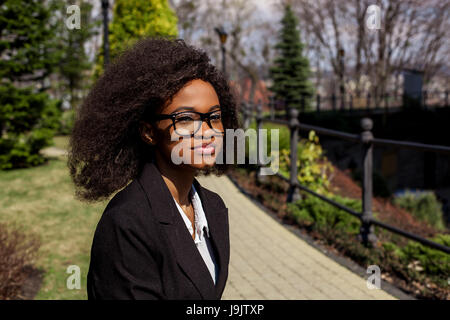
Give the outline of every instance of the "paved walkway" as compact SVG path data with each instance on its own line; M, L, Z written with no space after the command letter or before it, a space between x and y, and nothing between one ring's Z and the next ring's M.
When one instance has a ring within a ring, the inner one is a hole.
M288 230L257 206L238 190L234 184L225 176L198 177L199 182L207 188L220 194L229 209L230 231L230 261L228 281L221 299L243 299L247 300L254 299L352 299L397 299L382 290L369 290L366 285L366 280L328 257Z

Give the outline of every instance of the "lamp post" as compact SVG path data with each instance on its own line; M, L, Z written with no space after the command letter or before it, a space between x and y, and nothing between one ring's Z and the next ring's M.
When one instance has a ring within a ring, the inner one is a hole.
M342 47L338 52L339 74L339 87L341 103L341 109L342 111L345 107L345 97L344 76L344 61L345 51Z
M109 1L107 0L102 0L102 4L103 22L103 41L104 61L104 69L106 69L106 67L109 63L109 38L108 21L108 17Z
M226 51L225 47L225 43L227 39L228 34L225 31L223 27L216 27L215 30L218 35L220 39L222 52L222 69L224 74L226 74L226 68L225 55Z

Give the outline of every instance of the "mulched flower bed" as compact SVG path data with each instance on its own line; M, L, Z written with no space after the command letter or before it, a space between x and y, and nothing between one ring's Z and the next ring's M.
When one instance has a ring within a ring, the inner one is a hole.
M256 171L246 168L238 167L229 171L228 175L243 189L259 201L262 205L270 210L284 223L296 226L303 233L314 239L316 243L337 255L352 258L346 249L329 242L321 233L298 225L294 219L288 215L286 202L288 183L275 176L267 176L264 184L258 183L256 177ZM376 218L381 221L424 237L432 237L439 231L416 219L409 212L395 206L388 199L373 197L373 212L376 212ZM389 272L385 271L381 278L418 299L450 299L450 291L427 281L423 283L410 279L402 272L399 277ZM342 196L355 199L361 199L361 187L351 179L350 174L334 167L334 171L330 179L330 188L333 193ZM381 242L390 241L395 237L395 242L400 246L407 243L409 239L393 235L387 232L381 232L376 235Z

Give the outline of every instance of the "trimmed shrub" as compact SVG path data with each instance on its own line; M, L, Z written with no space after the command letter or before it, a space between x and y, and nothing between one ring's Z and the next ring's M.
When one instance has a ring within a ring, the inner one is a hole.
M43 148L52 144L52 138L55 132L59 127L59 118L60 116L59 101L49 99L48 95L44 93L35 93L30 89L18 89L10 85L0 86L0 170L7 169L31 167L43 163L46 159L38 152Z
M325 231L330 230L337 230L342 231L348 234L354 235L359 233L360 223L359 219L344 211L314 196L307 196L305 195L303 199L299 200L294 203L287 203L287 212L292 215L296 220L298 224L316 229ZM361 201L342 197L337 195L328 196L333 200L358 212L361 212Z
M32 264L35 258L40 245L39 241L37 237L28 235L15 226L10 226L0 222L0 300L22 299L21 294L22 288L28 276L28 269Z
M425 192L415 193L408 190L404 194L394 197L394 203L408 211L412 214L418 219L427 223L437 229L441 230L445 229L442 207L441 203L437 199L433 192Z
M441 277L446 281L450 275L450 255L439 250L433 249L416 242L409 241L407 245L401 250L402 254L401 255L402 258L412 262L417 261L421 263L415 267L421 271L423 270L426 274ZM450 247L450 235L446 234L441 234L431 239L431 240Z

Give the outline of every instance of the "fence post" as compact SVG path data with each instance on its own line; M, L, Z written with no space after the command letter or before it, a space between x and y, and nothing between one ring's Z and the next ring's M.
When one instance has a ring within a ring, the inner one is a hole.
M320 98L320 94L317 94L316 100L317 99L316 111L319 113L320 111L320 104L321 100Z
M336 96L334 92L331 97L332 103L332 110L335 111L336 111Z
M448 101L448 90L446 90L445 93L445 107L448 107L449 106Z
M269 97L270 114L270 119L274 120L273 119L275 118L275 110L274 112L275 104L275 99L273 95Z
M363 130L361 134L362 150L363 150L362 155L363 175L362 184L363 188L362 193L362 208L361 225L359 237L360 241L362 241L365 246L373 246L377 240L371 223L372 215L372 182L373 160L373 153L372 155L373 145L372 143L373 135L371 131L373 127L373 121L369 118L363 118L361 121L361 126Z
M297 109L291 107L287 110L289 110L289 118L290 140L290 184L287 197L287 202L294 202L302 198L297 187L298 182L297 171L297 160L298 138L298 132L299 126L298 115L299 113Z
M244 102L242 103L243 111L243 125L245 131L249 126L251 112L250 112L248 103Z
M305 95L302 95L300 101L301 105L301 109L302 113L305 113L306 107Z
M427 109L427 98L428 94L427 90L424 90L423 93L423 108L426 109Z
M247 104L248 120L247 128L248 128L253 120L254 116L254 103L251 101L250 100Z
M262 121L263 117L262 112L262 105L260 101L259 100L256 106L256 126L257 144L256 148L257 154L257 165L258 167L256 177L258 183L263 183L267 181L267 179L266 175L261 175L261 171L262 167L260 156L261 154L260 147L261 141L260 143L261 137L260 131L262 128Z
M389 107L389 105L388 101L389 97L388 93L384 93L384 106L386 111L388 111Z

